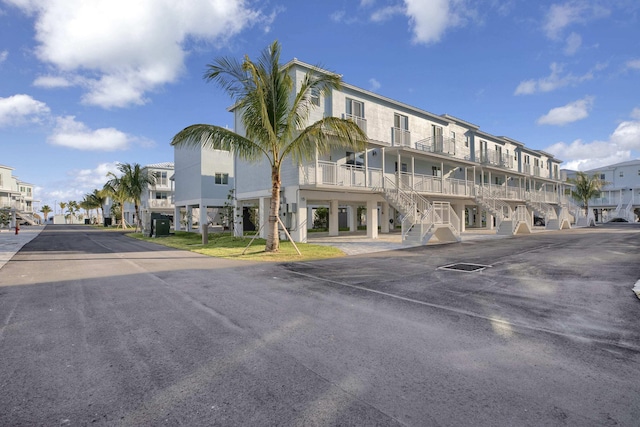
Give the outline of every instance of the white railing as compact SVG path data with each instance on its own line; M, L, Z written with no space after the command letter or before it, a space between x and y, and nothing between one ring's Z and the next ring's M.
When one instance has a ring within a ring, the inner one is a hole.
M502 153L496 150L478 150L475 154L475 158L478 163L484 164L488 164L506 168L513 168L513 158L505 153Z
M420 140L415 143L415 148L419 150L438 154L442 154L454 157L456 157L457 152L456 148L456 140L452 138L440 136L430 137Z
M349 114L344 114L344 119L353 121L354 122L366 133L367 129L367 122L365 118Z
M173 207L173 203L169 200L161 199L151 199L149 200L148 201L148 206L152 208L168 208Z
M365 187L372 188L382 186L382 169L370 168L366 169L358 165L349 165L345 164L339 165L332 162L319 161L317 170L314 164L302 165L300 168L300 184L306 185L315 184L352 187Z
M532 222L532 218L530 213L525 205L518 205L513 212L512 219L512 227L513 225L512 233L515 233L520 223L524 222L528 224L530 231L533 226Z
M392 127L392 146L404 146L411 147L411 135L409 131L404 129Z

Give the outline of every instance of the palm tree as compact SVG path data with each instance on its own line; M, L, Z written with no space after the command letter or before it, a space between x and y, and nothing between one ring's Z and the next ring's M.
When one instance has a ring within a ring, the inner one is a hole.
M70 218L72 218L72 223L76 221L73 221L73 218L76 218L76 214L79 209L78 203L75 201L71 201L67 202L67 208L70 215Z
M573 190L571 190L571 196L577 201L584 206L586 215L588 218L589 210L589 200L599 195L602 188L606 183L605 181L601 180L598 174L590 176L583 172L577 172L576 177L566 180L575 186Z
M61 214L64 215L64 210L66 209L67 205L67 203L65 202L59 202L59 206L61 210ZM65 218L65 223L66 221L66 216Z
M334 147L350 147L359 152L366 147L366 135L354 122L334 117L326 117L306 127L310 111L314 106L311 101L311 94L317 92L327 94L333 89L340 89L342 79L338 74L309 73L301 80L299 90L294 94L294 82L290 74L279 64L281 45L276 41L263 51L258 61L254 62L247 57L241 62L231 58L219 58L207 66L206 80L215 82L233 98L235 107L240 111L246 136L242 136L222 127L204 124L191 125L174 136L171 142L173 146L199 146L230 151L241 159L255 162L267 160L271 171L271 199L265 252L275 252L279 250L278 224L277 219L279 214L281 179L280 173L282 163L288 156L298 162L311 159L317 153L327 153Z
M40 212L43 213L44 219L45 224L48 219L48 215L52 212L52 208L47 205L43 205L45 206L42 206Z
M103 190L95 189L91 193L86 196L91 202L96 210L99 208L100 210L100 222L102 222L104 215L104 205L106 202L107 196L105 195Z
M136 220L136 231L142 228L142 224L140 213L140 207L142 194L148 186L156 184L156 175L152 173L145 173L142 168L138 163L130 164L126 163L122 164L118 164L118 169L122 172L122 176L128 195L127 200L134 204Z
M110 178L104 186L103 193L113 198L116 202L120 204L121 221L121 225L123 229L125 228L124 211L124 206L126 202L129 198L129 193L126 186L126 183L123 178L116 175L112 172L108 172L106 176Z

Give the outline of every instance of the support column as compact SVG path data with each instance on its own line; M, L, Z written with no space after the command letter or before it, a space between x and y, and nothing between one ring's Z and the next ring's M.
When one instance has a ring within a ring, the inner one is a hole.
M243 222L244 220L243 209L243 205L242 201L238 201L237 199L234 199L233 220L233 233L235 237L242 237L244 234L244 226Z
M339 236L339 216L338 212L339 208L339 204L338 200L331 200L329 208L329 236Z
M186 220L187 218L186 225L186 231L190 232L192 230L193 226L192 207L191 205L187 205L186 208Z
M259 212L259 216L260 220L259 221L262 228L261 229L259 237L265 239L267 238L268 232L269 217L270 203L270 198L266 197L261 197L258 204Z
M476 211L475 224L477 228L482 228L482 218L483 210L482 210L480 205L477 205L476 207Z
M357 218L358 206L356 205L349 205L347 209L347 216L349 231L353 232L357 231Z
M367 232L367 237L374 239L378 238L378 219L377 200L371 200L367 202L367 222L366 226Z
M390 229L389 227L390 223L389 224L390 212L390 207L388 203L386 202L382 202L381 204L380 221L381 233L389 233Z
M174 206L174 231L178 231L182 230L182 224L180 223L181 217L181 211L180 206Z
M201 201L199 205L199 227L202 238L202 243L203 245L208 243L208 225L207 206Z
M290 232L294 241L303 243L307 243L307 231L308 227L307 218L307 205L305 197L300 197L297 202L297 212L293 213L295 220L293 225L294 229Z
M466 230L465 213L465 206L462 202L462 204L451 205L459 219L459 224L456 225L461 233L465 231Z
M486 214L486 223L487 229L492 230L494 229L494 216L492 215L487 211Z

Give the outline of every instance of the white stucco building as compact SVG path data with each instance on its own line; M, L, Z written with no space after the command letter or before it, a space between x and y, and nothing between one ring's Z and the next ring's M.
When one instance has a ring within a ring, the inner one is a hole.
M7 208L11 210L12 214L12 220L11 227L15 227L15 221L35 225L38 221L34 214L36 214L34 204L38 202L34 199L33 188L33 184L22 181L18 177L13 175L14 168L8 166L0 165L0 208Z
M196 225L200 228L203 224L230 227L231 218L225 218L222 209L233 204L230 192L234 187L235 182L234 163L233 155L226 151L203 148L179 148L175 147L174 152L175 171L173 178L175 185L174 210L174 226L176 230L192 230Z
M606 183L601 192L599 197L591 199L589 203L590 210L592 208L596 221L607 221L616 218L622 218L628 221L633 222L637 221L637 215L635 215L634 210L640 208L640 159L636 159L585 171L585 173L590 176L596 175ZM570 170L562 171L566 173L567 178L575 178L577 172Z
M346 225L349 230L357 229L357 213L359 206L366 209L366 228L368 237L377 238L379 232L387 233L397 228L401 231L403 240L425 242L434 236L441 240L459 240L459 234L469 227L494 229L499 233L510 234L531 232L533 215L544 217L549 230L569 227L569 204L563 194L559 168L562 161L547 153L526 147L524 143L508 137L492 135L481 130L479 126L447 114L437 115L343 82L341 90L333 90L326 97L315 93L308 101L313 105L309 125L325 116L335 116L355 121L368 135L367 149L356 154L345 149L316 155L313 161L300 165L285 160L282 167L281 218L296 241L305 242L313 221L312 209L321 206L329 209L329 235L339 236L339 213L346 213ZM261 224L267 223L271 191L270 171L267 163L253 164L236 159L236 193L239 211L248 206L259 206ZM295 59L284 66L293 77L294 83L297 87L307 72L327 73ZM235 131L244 135L240 112L233 108ZM206 173L210 175L214 169L207 168ZM266 229L262 229L262 237L266 237ZM189 182L198 182L194 176ZM237 215L246 221L246 215Z

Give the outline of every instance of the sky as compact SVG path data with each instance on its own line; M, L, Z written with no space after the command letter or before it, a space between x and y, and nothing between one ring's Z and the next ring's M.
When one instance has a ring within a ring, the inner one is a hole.
M230 99L219 87L202 79L207 64L220 57L257 59L259 53L276 39L282 44L282 62L295 58L342 75L345 82L436 114L449 114L475 124L490 134L509 137L564 161L562 168L583 170L640 158L640 2L636 0L325 0L319 1L277 0L0 0L0 164L14 168L13 175L33 185L37 209L46 204L53 207L63 201L81 201L84 195L104 185L108 171L116 172L117 163L149 164L174 161L170 139L186 126L200 122L233 128Z

